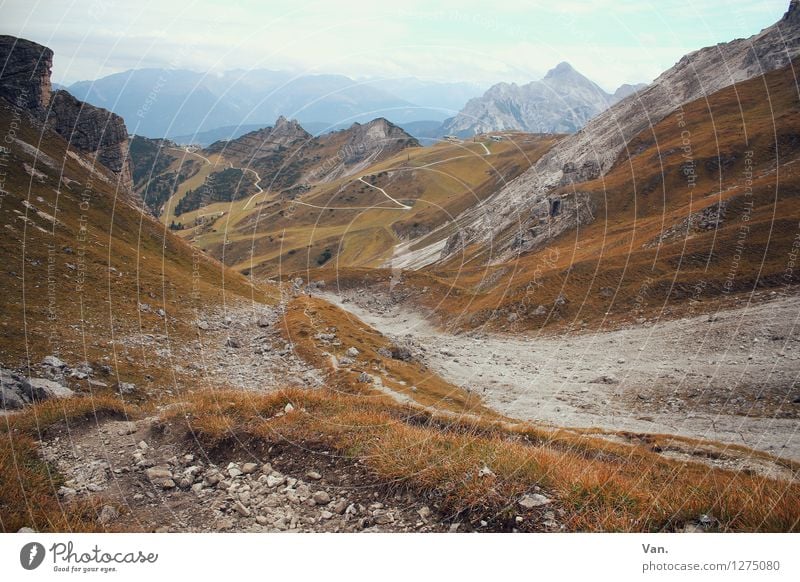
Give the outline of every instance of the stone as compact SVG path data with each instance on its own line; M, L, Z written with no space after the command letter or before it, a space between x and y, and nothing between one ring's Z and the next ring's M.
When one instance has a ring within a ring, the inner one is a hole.
M215 471L208 473L204 476L203 483L206 486L216 486L221 482L222 478L221 474Z
M49 367L59 369L65 369L68 365L57 357L52 355L48 355L42 360L42 364Z
M533 494L528 494L523 496L518 502L520 506L526 509L531 509L542 506L552 503L552 500L541 494L535 493Z
M136 391L136 385L132 383L128 382L117 382L115 386L116 391L123 395L127 395L132 393Z
M22 408L31 402L29 395L30 391L27 380L22 376L4 368L0 368L0 406L6 410L12 410Z
M110 505L104 505L101 510L100 514L97 520L99 524L104 525L108 525L119 517L119 513L117 509Z
M373 513L373 520L375 524L382 525L387 525L394 522L394 518L392 514L387 512L378 511L378 512Z
M271 488L277 487L283 484L286 480L285 476L276 474L272 474L267 476L266 485Z
M323 477L322 476L321 474L317 472L312 470L307 472L306 475L307 478L313 480L319 480Z
M63 497L65 500L69 500L75 497L77 493L76 489L65 486L61 486L57 493L59 497Z
M163 485L167 480L171 481L173 477L172 473L167 467L161 466L146 468L145 474L148 480L155 484ZM174 481L172 486L174 487Z
M225 346L227 347L236 349L241 347L241 344L238 339L232 337L228 337L226 340Z
M358 382L361 383L372 383L373 381L373 377L365 372L361 372L358 377Z
M234 508L237 513L243 517L250 517L251 513L249 509L242 504L241 501L235 501Z
M117 432L119 436L124 436L134 434L137 430L136 424L132 422L126 422L119 428Z
M413 355L409 349L404 347L393 347L391 350L391 357L396 360L405 361L409 361L413 359Z
M205 321L199 321L197 325L198 329L199 329L203 331L207 331L211 328L210 327L209 323Z
M255 463L249 462L242 465L241 469L243 474L247 475L255 473L258 469L258 465Z
M424 506L417 510L417 514L424 520L426 520L430 518L432 514L432 512L428 506Z
M260 327L265 328L270 326L271 324L270 319L265 316L263 316L258 319L257 324Z
M485 465L479 470L478 475L480 477L484 477L493 476L495 475L491 469L487 466Z
M284 413L287 414L288 414L294 411L295 410L293 405L291 403L287 403L284 408Z
M258 524L262 526L266 526L270 523L268 519L268 518L263 515L258 515L254 518Z
M358 357L360 353L358 349L354 347L350 347L345 351L346 356L353 358L357 358Z
M348 501L343 498L336 502L336 504L332 507L333 512L340 515L344 514L348 506Z
M547 315L548 312L546 307L545 306L540 304L531 312L532 315L537 316L542 316Z
M312 496L312 498L315 504L320 505L326 505L330 503L331 499L330 495L325 491L316 491Z
M28 390L28 395L31 401L40 401L54 398L59 399L72 397L75 393L70 389L57 382L51 380L40 378L30 378L27 383L26 389Z
M28 527L21 527L17 532L17 533L30 534L34 533L38 533L35 529Z

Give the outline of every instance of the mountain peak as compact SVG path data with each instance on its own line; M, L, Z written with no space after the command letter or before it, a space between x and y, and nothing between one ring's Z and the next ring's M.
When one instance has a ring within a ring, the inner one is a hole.
M548 72L545 78L555 75L573 73L577 72L568 62L562 61L552 69Z

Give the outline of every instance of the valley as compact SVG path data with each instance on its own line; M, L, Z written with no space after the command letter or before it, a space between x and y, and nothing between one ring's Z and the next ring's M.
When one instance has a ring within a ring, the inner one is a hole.
M163 94L146 86L164 72L141 69L53 91L53 50L24 38L0 35L0 134L0 215L4 229L0 283L0 532L794 532L800 530L800 163L800 100L795 73L800 57L800 1L793 0L781 19L754 35L690 52L647 85L627 84L608 92L564 62L529 84L496 83L479 98L470 83L423 83L405 79L357 83L344 75L292 75L263 69L203 75L174 68ZM431 136L418 139L399 122L427 124L428 107L415 107L409 87L466 103ZM145 94L154 112L171 112L174 129L160 113L131 123L130 109ZM337 116L324 132L313 126L321 114ZM124 108L128 119L100 107Z

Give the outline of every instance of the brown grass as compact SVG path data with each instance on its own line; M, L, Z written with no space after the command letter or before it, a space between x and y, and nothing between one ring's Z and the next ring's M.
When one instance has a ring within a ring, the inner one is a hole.
M96 422L109 416L126 417L136 410L116 399L105 396L94 398L85 397L45 402L32 406L20 413L2 418L0 425L0 532L16 532L22 527L30 527L38 531L73 532L97 531L98 502L92 499L83 500L63 505L56 494L63 481L56 469L41 458L36 441L54 425L72 427L84 425L92 419Z
M695 311L700 313L726 306L755 291L785 288L794 293L800 280L797 269L792 267L792 254L800 223L800 169L795 162L800 156L800 104L792 66L736 85L689 104L631 140L609 173L602 178L553 191L570 198L577 192L590 196L595 205L595 222L567 232L511 260L500 263L493 254L520 233L516 222L487 245L473 245L447 262L424 269L431 278L444 283L426 294L415 293L419 284L431 286L417 277L407 277L406 290L417 304L436 311L442 320L461 328L488 327L518 330L587 325L591 329L610 324L630 323L641 317L675 317ZM718 229L679 231L659 245L655 245L663 230L682 224L691 215L720 202L728 204L726 217ZM691 133L691 153L697 177L691 188L684 173L683 131ZM342 270L325 278L345 282L356 277L356 271ZM568 300L563 306L552 308L559 294ZM753 175L752 193L745 188L750 169ZM545 315L533 313L540 304L546 307ZM509 326L507 316L513 312L518 318Z
M163 416L164 421L183 424L205 446L220 446L227 442L319 444L359 460L381 480L396 487L407 487L439 501L442 510L462 519L490 519L495 523L507 521L519 512L514 500L539 485L566 511L565 523L570 531L672 531L706 513L719 520L719 531L798 531L800 527L800 489L796 484L664 459L642 447L622 445L527 427L510 430L499 422L473 419L462 422L395 404L386 398L322 390L313 392L290 389L266 395L226 391L198 392ZM486 478L477 475L484 464L495 474ZM296 411L282 415L286 402L291 402Z

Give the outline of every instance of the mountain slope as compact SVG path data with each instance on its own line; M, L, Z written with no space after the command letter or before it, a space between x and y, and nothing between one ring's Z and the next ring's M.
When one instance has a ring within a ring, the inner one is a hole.
M0 242L0 253L6 260L0 283L3 333L0 339L0 365L29 371L38 369L44 356L56 355L72 365L88 361L95 370L108 366L107 380L93 385L78 377L70 379L74 390L112 393L115 380L145 386L156 380L167 386L176 378L173 371L148 368L147 358L136 357L129 339L143 333L163 333L185 338L195 337L197 313L208 303L257 293L246 280L190 247L152 218L141 214L138 201L119 188L119 174L96 162L97 152L84 153L75 147L73 112L77 110L83 139L103 140L107 123L119 121L127 146L127 133L120 119L106 112L85 116L97 109L68 97L68 118L57 117L62 110L52 106L43 120L41 101L11 103L0 97L0 128L7 137L2 154L3 177L0 203L5 233ZM15 53L18 58L33 54L26 70L34 70L43 51ZM55 131L65 128L70 141ZM15 38L17 47L27 42ZM2 75L0 88L7 89Z
M610 171L602 178L558 188L532 211L535 225L522 232L513 224L494 238L496 247L517 249L512 258L485 245L462 240L443 264L427 267L428 274L457 287L464 295L438 307L449 322L459 312L463 326L537 328L541 326L602 325L609 320L631 324L634 320L694 310L708 311L737 300L739 295L764 294L766 289L792 293L800 278L794 265L800 220L800 139L800 96L795 83L794 64L692 101L633 138Z
M161 156L153 155L157 141L137 137L137 143L150 145L136 149L141 155L134 160L134 166L151 175L147 187L140 193L150 204L151 211L160 216L162 222L176 228L201 226L208 214L202 209L210 205L247 199L248 206L257 195L277 195L290 199L308 190L315 184L326 182L358 172L370 165L393 156L405 148L419 146L418 142L400 128L381 118L362 125L357 122L348 128L314 137L304 130L297 121L280 117L273 126L253 131L233 140L215 142L200 152L173 144L159 149Z
M470 227L465 234L470 241L481 240L488 243L496 234L517 223L521 234L534 225L530 217L532 209L545 203L549 192L553 188L598 177L609 171L629 140L657 123L680 106L731 85L788 65L792 59L800 54L800 4L792 0L788 10L781 20L752 37L701 49L685 56L674 66L662 74L648 87L626 98L590 121L580 132L564 139L527 172L478 209L470 210L458 219L461 224ZM506 245L507 257L515 251Z

